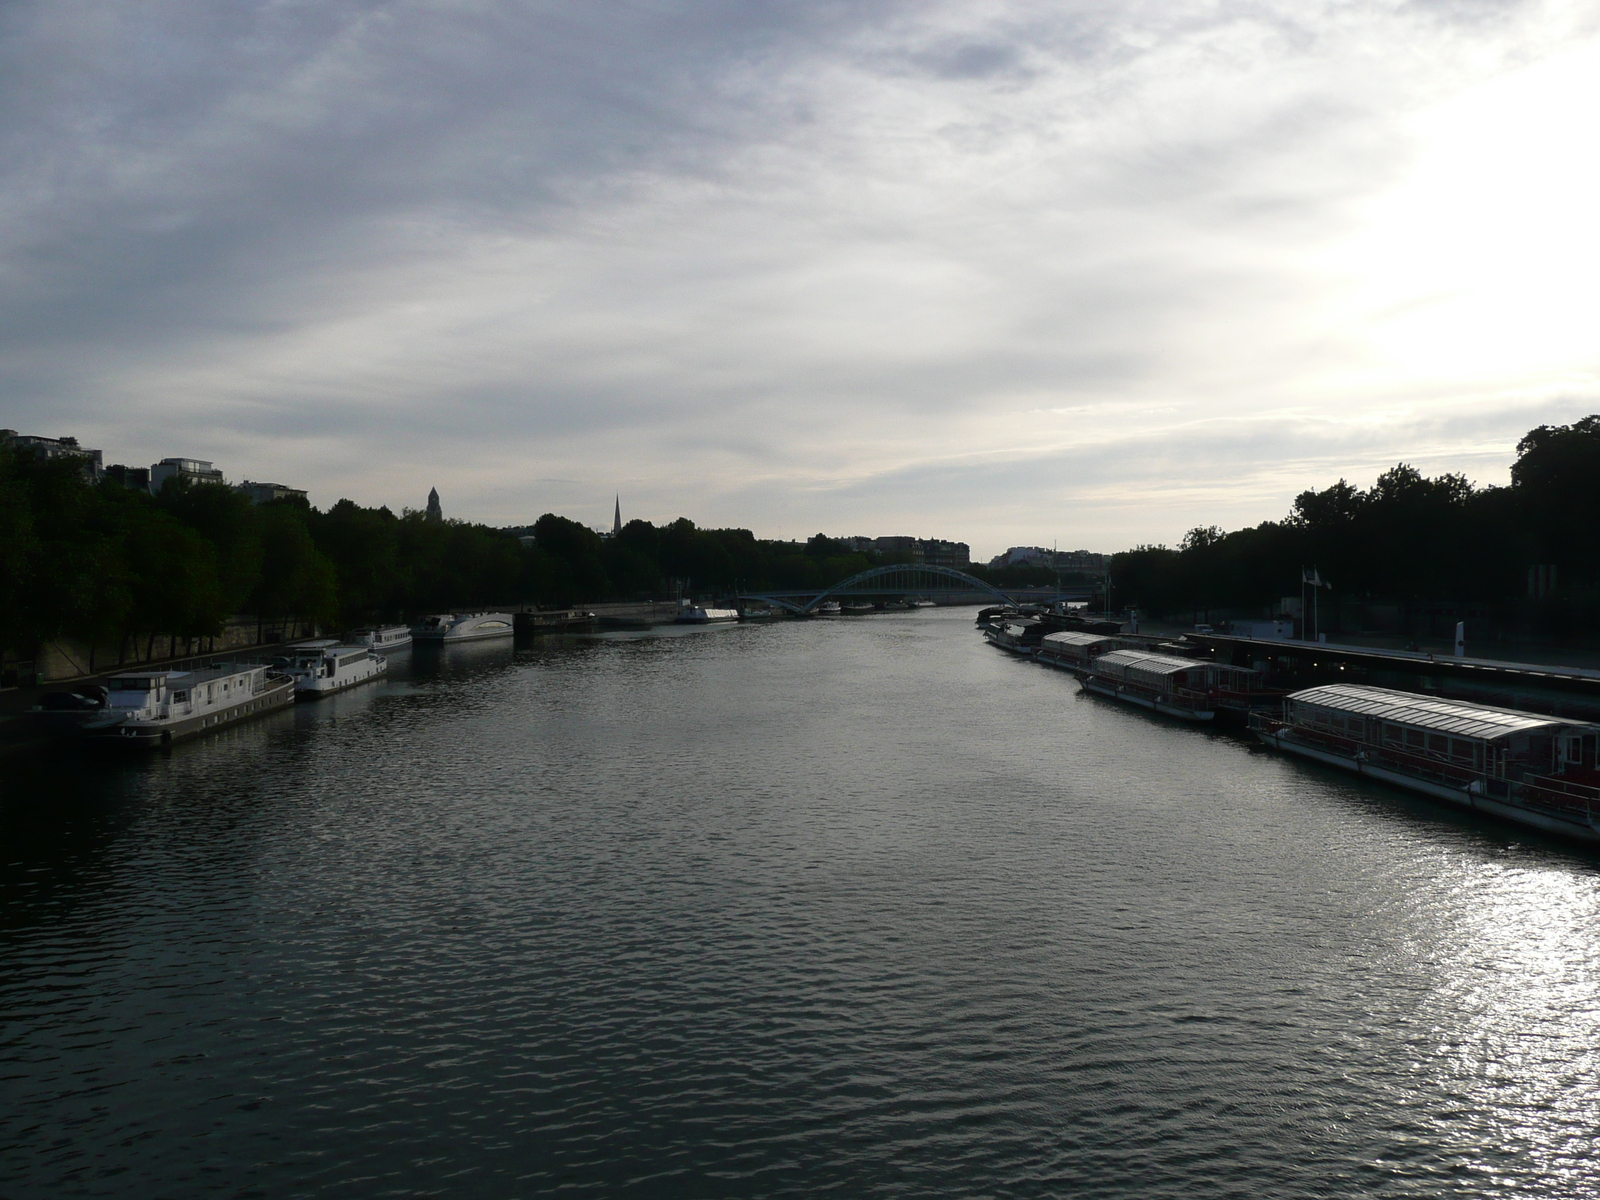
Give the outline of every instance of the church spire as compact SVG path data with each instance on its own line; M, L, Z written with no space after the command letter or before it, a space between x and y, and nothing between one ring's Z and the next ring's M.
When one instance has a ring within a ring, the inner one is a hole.
M620 494L617 494L614 517L613 536L619 535L622 529L622 525L620 513Z
M443 521L442 510L439 496L436 488L431 488L429 494L426 511L426 519L432 521Z

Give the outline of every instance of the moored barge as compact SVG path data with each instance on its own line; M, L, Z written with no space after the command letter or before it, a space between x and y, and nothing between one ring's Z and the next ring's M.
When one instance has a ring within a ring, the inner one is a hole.
M736 608L711 606L684 601L674 623L699 625L738 621L740 614Z
M511 613L489 612L462 614L438 614L427 616L411 629L414 642L441 645L450 645L464 642L514 636L514 617Z
M367 645L336 645L298 650L291 659L281 660L283 671L293 679L297 697L304 699L316 699L383 676L388 671L388 661L385 655Z
M1037 659L1044 664L1075 671L1089 667L1094 659L1107 652L1121 648L1124 643L1116 636L1078 631L1061 631L1047 634L1042 638L1036 652Z
M1075 671L1083 689L1183 720L1201 722L1212 721L1231 698L1250 694L1259 675L1252 669L1134 649L1102 651Z
M263 665L222 664L193 671L146 671L125 673L106 681L107 698L99 716L84 725L85 731L106 743L138 749L163 746L289 706L295 701L294 680Z
M1600 726L1551 716L1362 685L1331 684L1289 694L1279 715L1253 714L1249 724L1263 741L1276 749L1527 826L1593 843L1600 843L1600 774L1596 760Z
M1038 620L1013 616L998 620L984 628L982 636L992 644L1017 655L1032 655L1045 631Z
M379 651L396 651L410 646L414 640L409 626L400 625L372 628L360 631L352 638L352 644L362 646Z

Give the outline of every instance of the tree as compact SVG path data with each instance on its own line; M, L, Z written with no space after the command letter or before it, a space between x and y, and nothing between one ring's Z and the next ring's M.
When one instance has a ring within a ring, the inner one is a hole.
M317 549L308 529L304 507L291 501L274 501L259 507L264 566L254 597L255 612L269 620L309 620L331 624L338 619L337 573L331 561Z
M196 484L175 476L166 480L158 499L159 508L207 539L213 547L222 607L230 614L241 610L258 584L263 570L263 550L259 518L256 508L244 494L226 485L206 483Z

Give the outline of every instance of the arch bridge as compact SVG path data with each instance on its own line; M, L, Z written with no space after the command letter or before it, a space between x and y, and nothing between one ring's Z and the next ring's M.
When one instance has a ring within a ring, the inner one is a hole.
M1007 592L954 568L912 563L871 568L822 591L740 593L739 600L759 600L802 616L814 614L820 605L828 601L925 598L937 601L989 597L1000 603L1013 604L1022 599L1033 602L1051 602L1057 600L1088 600L1096 593L1093 588L1066 589L1046 594L1024 589Z

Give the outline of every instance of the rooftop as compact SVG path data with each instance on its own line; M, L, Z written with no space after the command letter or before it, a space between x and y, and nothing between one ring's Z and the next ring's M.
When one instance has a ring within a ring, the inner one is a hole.
M1078 631L1064 631L1046 635L1042 640L1048 643L1082 646L1094 645L1117 640L1117 636L1108 634L1097 634Z
M1299 691L1288 697L1292 701L1379 718L1401 724L1485 740L1536 730L1553 731L1581 723L1537 714L1356 684L1332 684Z
M1212 666L1207 661L1168 655L1155 654L1137 650L1117 650L1105 653L1096 660L1102 667L1109 664L1138 668L1159 673L1174 673L1178 671Z

